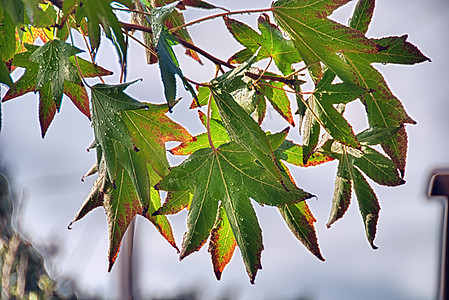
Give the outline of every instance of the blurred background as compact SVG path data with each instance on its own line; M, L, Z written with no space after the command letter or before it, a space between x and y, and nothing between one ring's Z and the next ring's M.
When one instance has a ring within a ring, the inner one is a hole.
M385 77L394 94L401 100L410 116L419 124L407 127L409 147L405 179L407 184L394 188L381 187L371 182L380 202L381 210L375 243L380 249L373 251L366 240L362 220L356 203L352 203L344 218L327 230L325 225L329 215L337 164L332 162L322 166L303 169L294 167L292 172L298 185L319 197L308 202L317 220L316 227L319 243L326 262L321 262L312 255L294 238L275 208L255 206L263 233L265 249L262 253L262 270L257 274L255 286L250 284L238 249L219 282L215 278L207 247L180 262L176 252L158 233L152 225L142 218L137 218L132 258L134 262L133 285L135 298L152 299L326 299L434 299L436 294L440 245L442 205L439 201L429 200L426 195L429 178L433 169L449 167L448 147L449 109L445 71L448 66L449 29L449 2L445 0L378 0L368 37L398 36L408 34L408 39L433 61L412 66L380 65L375 66ZM111 273L107 272L107 256L108 242L106 216L102 208L95 209L68 231L67 227L90 190L95 178L80 179L95 161L95 153L85 151L94 138L89 121L65 97L60 112L53 121L44 139L41 138L37 111L38 97L32 93L2 104L3 125L0 134L0 158L3 171L7 170L11 193L16 200L14 224L20 234L45 256L48 273L54 278L70 278L77 282L73 286L78 298L120 299L121 264L125 257L123 248ZM128 80L144 79L126 89L127 93L141 101L165 103L158 67L146 65L143 48L131 42ZM232 39L221 18L190 27L190 33L196 45L225 60L242 47ZM196 110L187 111L191 98L179 84L179 96L184 98L169 116L189 130L192 136L205 131L198 121ZM214 66L205 59L204 67L183 55L184 49L177 45L177 55L185 75L199 82L208 80L214 75ZM108 41L103 40L97 58L100 65L115 72L114 76L104 77L108 83L117 83L120 69L115 53ZM232 10L270 7L271 0L228 1L209 1ZM357 133L367 127L363 106L359 102L349 104L346 115L352 122ZM170 217L178 245L186 228L186 211ZM283 130L288 124L272 111L267 114L265 126L273 131ZM330 18L346 24L357 1L353 1L335 12ZM185 14L186 20L193 20L212 12L190 9ZM257 14L233 17L257 28ZM301 142L297 129L292 129L288 138ZM168 157L173 164L181 163L182 157ZM2 96L7 91L2 87Z

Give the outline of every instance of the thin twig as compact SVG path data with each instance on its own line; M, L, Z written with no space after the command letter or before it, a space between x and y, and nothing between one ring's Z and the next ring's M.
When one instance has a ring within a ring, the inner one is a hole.
M91 50L91 47L90 47L85 34L81 27L79 27L80 32L82 36L91 59L92 63L95 64L95 59ZM105 82L101 75L97 75L97 76L104 85L105 83ZM73 43L73 38L70 31L70 27L68 23L67 24L67 25L69 28L70 35L72 40L72 45ZM79 69L79 67L78 62L75 55L76 64L77 63ZM80 73L82 76L81 72Z
M180 44L187 48L195 51L217 65L224 66L232 69L236 67L235 66L212 55L206 51L185 40L178 36L174 35L174 36ZM261 79L274 81L281 82L287 85L292 85L297 81L294 79L289 79L284 77L268 75L262 75ZM152 33L151 28L144 26L136 24L126 23L122 22L121 24L123 29L129 31L133 30L137 30L145 32ZM246 76L250 77L252 79L257 80L260 75L249 72L246 72Z
M170 32L174 32L185 27L208 20L214 19L220 17L237 14L242 14L259 13L272 11L272 10L271 6L270 8L259 9L247 10L242 10L238 11L221 13L204 17L184 24L170 29Z
M83 75L78 61L78 58L75 54L74 56L75 62L81 79L84 84L88 87L91 88L91 87L86 81ZM71 40L72 46L74 46L74 41L73 36L71 32L71 28L69 24L67 23L68 30ZM103 83L104 85L104 82L100 76L99 76Z
M157 54L153 49L129 33L127 30L123 30L123 33L127 35L130 38L145 48L149 51L154 55L156 56Z

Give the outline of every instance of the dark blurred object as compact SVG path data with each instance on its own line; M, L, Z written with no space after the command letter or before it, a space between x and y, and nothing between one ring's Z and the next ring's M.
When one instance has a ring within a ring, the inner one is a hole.
M442 199L444 210L443 209L442 226L442 233L440 263L440 270L438 286L438 291L437 299L446 300L449 295L447 294L449 279L448 268L447 264L449 260L449 254L447 250L447 244L449 232L448 227L448 212L449 190L449 170L434 171L430 179L428 194L431 197L438 197Z
M14 229L12 224L13 208L13 203L10 195L8 182L5 176L0 173L0 271L1 293L1 299L76 299L76 296L70 291L62 294L54 280L50 278L45 268L43 256L28 242L21 237Z

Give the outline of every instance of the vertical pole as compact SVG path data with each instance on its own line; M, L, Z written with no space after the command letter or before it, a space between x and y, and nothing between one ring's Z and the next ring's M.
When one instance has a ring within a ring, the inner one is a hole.
M120 284L120 299L133 300L133 247L134 235L136 223L136 218L133 218L127 230L123 239L122 251L121 272L119 276Z
M448 226L448 215L449 187L449 170L445 172L437 172L431 177L430 181L428 194L432 197L440 197L443 201L443 209L442 223L441 245L439 279L438 283L437 298L443 300L447 299L448 294L449 274L448 266L447 265L449 261L449 255L447 245L449 233Z

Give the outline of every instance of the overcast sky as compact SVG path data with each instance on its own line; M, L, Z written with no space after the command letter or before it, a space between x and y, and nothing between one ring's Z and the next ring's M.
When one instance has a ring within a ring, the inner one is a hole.
M317 219L316 228L321 249L326 262L319 261L294 238L275 208L255 206L262 228L265 248L262 254L262 270L257 274L255 286L250 284L238 250L218 283L215 279L207 247L180 262L176 253L146 220L138 218L135 242L135 255L138 259L138 272L134 284L146 295L173 295L188 289L202 289L202 295L208 299L226 296L243 299L297 299L301 296L313 299L433 299L435 294L442 206L438 201L426 199L426 189L432 169L449 167L447 131L449 127L446 70L448 66L449 26L449 2L442 0L394 0L378 0L373 22L367 36L372 37L408 35L408 40L419 47L433 61L413 66L376 65L386 78L391 90L403 103L407 112L419 124L407 127L409 143L405 185L393 189L373 184L382 208L375 243L380 249L373 251L366 240L362 221L355 200L344 218L327 230L325 226L330 210L336 167L334 162L318 167L305 169L293 168L293 174L299 186L317 195L318 199L309 200L310 207ZM37 97L33 93L2 104L3 124L0 140L1 157L11 169L17 193L25 191L20 228L25 236L41 248L53 240L59 244L61 250L48 264L51 273L75 277L86 291L112 298L118 297L119 258L112 272L107 274L107 225L104 210L99 207L67 231L67 226L78 210L96 178L89 178L83 184L79 179L95 161L95 153L86 151L94 136L88 120L74 108L69 99L64 98L61 110L49 128L45 139L41 139L37 113ZM126 90L137 100L164 103L158 67L144 65L142 49L132 45L128 80L143 79ZM191 27L191 34L195 43L225 60L241 48L230 36L221 19ZM185 112L191 97L180 88L179 93L184 99L170 117L181 123L194 135L204 129L196 120L196 111ZM178 47L177 52L184 74L198 81L207 81L213 76L214 66L208 63L203 67L183 56L183 49ZM106 81L117 83L118 66L114 51L104 42L98 55L99 64L117 72ZM271 1L209 1L231 9L270 7ZM362 105L356 103L347 108L350 119L361 123L354 126L357 132L367 127ZM186 212L170 217L179 245L186 227ZM346 24L356 0L335 12L332 18ZM266 128L281 130L288 125L272 112L268 114ZM195 11L186 13L186 19L192 20L210 12ZM238 17L256 28L257 15ZM298 139L297 129L293 129L289 138Z

